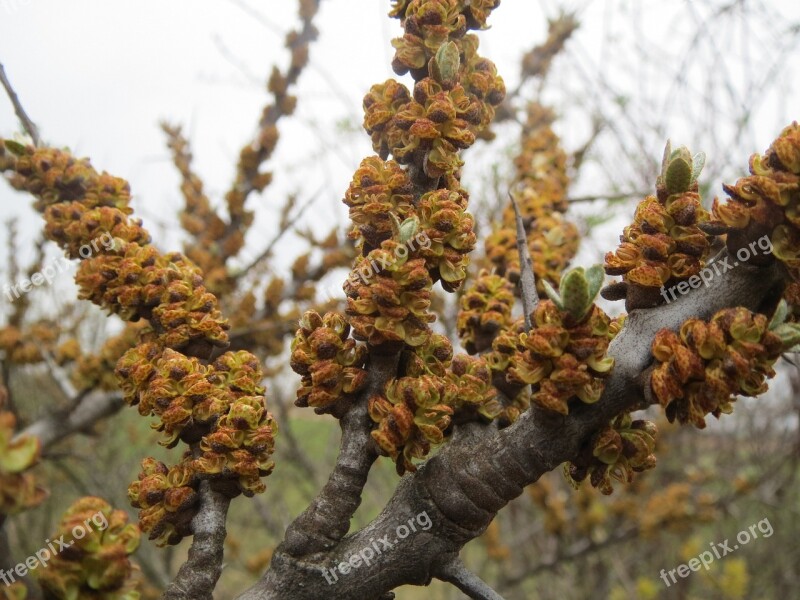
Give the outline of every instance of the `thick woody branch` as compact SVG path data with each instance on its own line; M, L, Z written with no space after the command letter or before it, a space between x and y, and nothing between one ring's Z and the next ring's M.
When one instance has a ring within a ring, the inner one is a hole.
M207 481L200 483L200 507L192 522L193 539L189 552L188 560L182 565L176 577L163 594L161 600L213 600L213 591L221 573L226 530L225 523L230 500L227 496L211 490Z
M323 597L341 600L372 600L403 584L427 585L433 579L441 555L457 555L465 544L482 533L500 509L543 474L574 458L588 438L618 413L651 403L648 370L653 361L650 349L655 334L662 328L677 330L686 319L696 317L707 319L723 307L738 306L769 312L783 288L783 275L778 266L759 268L742 265L726 275L668 305L633 312L608 350L616 363L600 400L594 405L576 404L567 416L546 417L540 412L528 411L513 425L499 432L490 426L475 428L471 435L447 444L415 473L402 479L392 499L377 518L361 530L345 538L331 551L299 561L279 548L264 579L241 596L239 600L308 600ZM334 585L326 581L325 573L374 546L375 540L386 540L380 553L353 574L340 576ZM401 539L397 528L416 519L424 510L433 525Z

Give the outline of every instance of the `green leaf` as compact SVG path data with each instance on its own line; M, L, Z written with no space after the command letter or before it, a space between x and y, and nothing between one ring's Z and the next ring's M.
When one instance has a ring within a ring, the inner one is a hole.
M13 140L6 139L3 142L6 148L11 152L17 156L21 156L25 154L25 146Z
M669 164L664 179L665 186L668 194L676 194L684 192L688 190L691 184L692 178L692 164L683 158L674 158Z
M8 446L0 457L0 472L7 473L19 473L31 467L36 461L39 455L40 449L39 439L35 437L24 436L13 442Z
M774 330L780 325L784 323L787 317L789 312L788 305L784 299L781 299L777 307L769 324L769 329Z
M589 296L589 283L585 275L583 267L578 267L567 272L562 279L560 286L560 291L565 310L572 315L574 319L579 320L585 315L591 303Z
M437 51L433 63L432 75L443 85L448 87L453 85L457 82L460 65L460 55L458 47L453 40L441 45Z
M671 144L671 140L668 139L665 146L664 152L662 157L661 170L662 176L666 172L669 162L672 156Z
M604 271L601 265L597 264L589 268L586 272L586 278L589 284L589 301L593 303L604 281Z
M795 346L800 343L800 324L794 323L785 323L778 326L774 331L775 334L779 336L783 344L784 351L785 351Z
M405 219L399 226L399 239L400 243L405 243L413 237L417 232L419 228L419 222L416 216Z
M560 295L551 285L547 280L542 279L542 283L546 294L549 298L560 310L564 311L564 304Z
M704 152L697 152L692 159L692 172L691 181L692 183L696 182L705 164L706 156Z

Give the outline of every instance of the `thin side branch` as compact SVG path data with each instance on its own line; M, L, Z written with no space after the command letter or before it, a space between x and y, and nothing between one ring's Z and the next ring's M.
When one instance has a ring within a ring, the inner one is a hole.
M520 260L520 279L521 293L524 312L525 326L525 331L530 331L532 325L531 316L539 301L538 294L536 290L534 269L527 242L527 235L525 229L524 223L514 196L509 191L509 196L514 210L516 222L517 236L517 244Z
M474 573L468 569L457 555L443 563L436 571L436 577L444 581L451 583L467 595L471 600L504 600L501 596L490 587Z
M3 64L0 62L0 80L8 96L11 101L17 116L20 120L26 133L31 137L34 146L40 146L40 140L38 128L25 111L16 93L7 77Z
M309 197L300 207L296 214L290 218L275 236L267 245L265 249L235 276L240 277L249 272L259 264L271 256L274 249L286 233L290 231L299 220L317 199L323 188L320 188Z

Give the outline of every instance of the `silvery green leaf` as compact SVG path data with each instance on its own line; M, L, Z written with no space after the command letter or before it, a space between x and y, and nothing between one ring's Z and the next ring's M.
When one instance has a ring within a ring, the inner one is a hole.
M705 164L706 156L704 152L699 152L695 154L692 160L693 172L692 170L691 183L696 182Z
M564 305L561 297L557 291L552 287L548 281L543 279L542 282L546 294L549 298L560 310L564 311Z
M774 330L780 325L784 323L789 312L787 302L782 298L775 310L774 314L770 322L769 327L770 330Z
M589 302L593 302L600 290L604 281L605 275L602 265L597 264L589 268L585 273L589 286Z

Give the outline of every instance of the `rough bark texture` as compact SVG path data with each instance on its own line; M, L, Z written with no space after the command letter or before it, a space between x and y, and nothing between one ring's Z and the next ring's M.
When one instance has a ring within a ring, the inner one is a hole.
M222 494L211 490L207 481L200 483L200 509L192 521L193 539L188 558L162 596L163 600L184 600L190 598L196 600L213 600L213 592L222 570L223 550L226 533L225 523L230 499Z
M378 600L402 584L426 585L465 544L482 533L500 509L522 493L524 487L576 455L587 438L621 411L653 403L649 388L650 347L655 333L664 327L676 330L689 317L708 318L723 307L738 306L769 312L780 295L783 279L778 267L760 268L745 265L668 305L633 312L608 351L616 364L598 404L572 406L569 416L550 417L534 409L527 412L513 425L499 432L494 426L468 425L415 473L402 478L392 499L373 523L346 537L329 550L297 558L288 553L286 544L279 547L264 578L241 596L238 600L311 600L321 598L341 600ZM337 571L337 579L331 584L322 569L330 569L380 542L380 550L370 562L343 574ZM424 512L430 517L433 526L400 539L396 529Z

